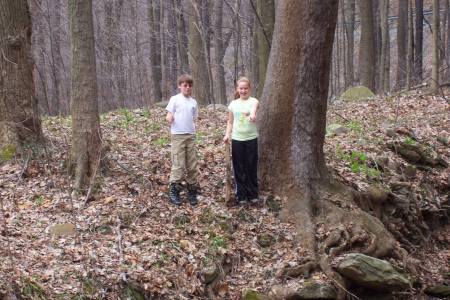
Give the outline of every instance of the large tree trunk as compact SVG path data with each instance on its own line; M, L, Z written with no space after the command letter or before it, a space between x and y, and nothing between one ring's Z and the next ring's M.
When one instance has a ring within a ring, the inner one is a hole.
M96 63L94 41L94 34L92 14L92 4L91 0L69 0L70 23L71 33L71 104L72 126L72 137L71 160L69 165L69 169L75 172L75 190L80 189L86 183L86 179L94 174L94 170L98 164L101 146L101 133L100 131L97 96Z
M373 5L372 0L360 0L359 3L361 22L361 38L360 42L359 63L359 69L360 83L375 93L375 47L374 24Z
M381 0L380 2L381 34L381 38L382 42L381 47L380 80L381 92L385 93L389 92L390 88L390 39L388 18L389 12L389 0Z
M415 39L414 48L415 52L414 57L415 64L414 62L415 82L422 82L422 72L423 50L423 18L424 20L423 11L423 0L415 0Z
M439 37L439 24L440 20L439 15L439 0L433 0L433 11L432 32L433 30L432 37L432 68L431 89L432 93L437 94L439 90L439 66L440 68L439 59L439 43L438 45Z
M399 0L398 16L397 35L397 62L396 85L396 89L399 90L405 87L406 80L407 58L408 25L408 0Z
M19 148L24 143L34 142L40 140L42 136L41 125L37 110L37 102L35 96L33 76L33 69L34 65L31 53L31 19L28 5L26 0L0 0L0 151L6 146L11 146Z
M257 29L258 49L259 81L258 85L259 93L257 94L261 95L262 93L266 76L268 62L271 46L273 32L275 19L275 7L274 0L257 0L257 17L258 25Z
M333 40L337 14L337 1L314 1L280 0L277 5L277 10L272 50L270 56L267 76L262 97L263 101L260 116L260 158L259 173L262 188L287 197L283 215L298 225L298 241L317 258L323 271L341 284L345 286L341 278L330 269L331 244L319 236L316 241L316 225L321 224L321 229L334 235L341 232L341 228L352 228L348 233L349 238L343 236L344 242L351 247L353 241L362 236L366 245L370 245L365 252L376 257L388 254L394 247L395 241L380 220L357 208L350 190L334 183L329 177L325 164L323 148L325 132L328 88ZM340 293L339 300L346 294Z

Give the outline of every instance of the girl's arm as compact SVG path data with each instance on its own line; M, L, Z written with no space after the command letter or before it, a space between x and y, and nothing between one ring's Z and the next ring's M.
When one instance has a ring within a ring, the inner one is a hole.
M228 117L226 129L225 135L223 139L223 141L228 144L231 138L231 134L233 125L234 116L233 118L233 114L230 110L228 113Z
M258 106L259 106L259 102L256 100L255 106L254 104L253 106L250 113L249 119L251 122L255 122L256 121Z

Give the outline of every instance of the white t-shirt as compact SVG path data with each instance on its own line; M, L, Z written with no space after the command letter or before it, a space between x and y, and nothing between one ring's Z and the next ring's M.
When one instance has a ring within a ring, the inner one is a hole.
M171 97L167 106L166 110L172 113L174 117L174 120L171 125L171 134L195 134L195 121L198 115L197 101L191 97L186 97L181 93Z

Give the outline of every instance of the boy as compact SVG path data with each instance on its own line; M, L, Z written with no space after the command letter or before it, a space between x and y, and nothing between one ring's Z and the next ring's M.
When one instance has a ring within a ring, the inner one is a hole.
M180 193L181 187L181 183L185 169L187 174L186 179L188 191L188 200L193 207L198 204L197 195L198 190L197 177L197 163L195 141L195 124L198 114L198 109L196 100L191 97L192 92L193 80L191 76L187 75L182 75L178 78L177 82L180 93L171 97L166 108L167 112L166 119L171 128L171 159L172 163L169 190L169 198L170 202L176 205L181 205Z

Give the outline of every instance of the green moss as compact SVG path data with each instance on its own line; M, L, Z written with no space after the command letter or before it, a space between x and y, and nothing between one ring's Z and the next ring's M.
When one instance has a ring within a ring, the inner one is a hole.
M352 87L348 89L341 95L340 99L344 101L356 101L363 100L374 97L375 96L373 92L369 89L367 87L361 86L355 86L357 87Z

